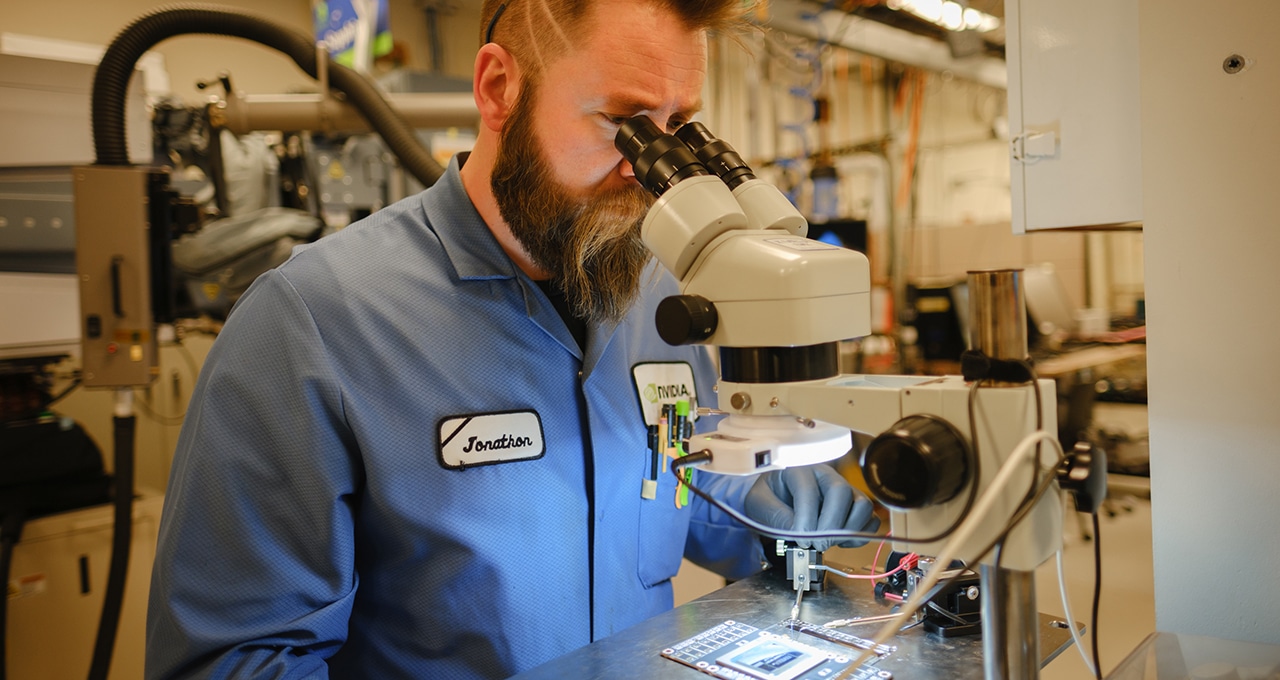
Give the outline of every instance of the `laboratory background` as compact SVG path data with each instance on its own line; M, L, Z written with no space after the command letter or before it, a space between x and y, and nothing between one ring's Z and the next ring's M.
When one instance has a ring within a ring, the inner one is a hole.
M771 0L758 4L745 35L711 35L702 113L696 117L805 217L808 238L866 256L865 334L838 342L840 373L867 376L960 376L980 326L1021 329L1064 451L1090 450L1095 462L1080 490L1051 489L1058 538L1011 599L1031 605L1032 672L1044 678L1280 678L1280 545L1271 530L1280 518L1280 423L1268 384L1279 377L1280 230L1272 152L1280 149L1280 5L1262 0L1193 3L1182 0ZM146 605L162 505L184 414L206 356L240 293L297 246L323 238L423 188L423 182L348 100L325 91L341 79L322 65L315 79L277 50L232 37L180 35L149 45L122 86L123 110L90 113L95 69L118 32L157 6L140 0L0 3L0 478L7 586L2 659L10 679L142 678ZM480 0L219 1L216 6L268 20L312 40L319 54L363 75L409 123L417 142L440 164L474 144L478 118L471 92ZM852 644L829 632L795 633L804 644L754 671L715 654L680 658L680 644L734 616L730 609L690 628L636 626L632 645L597 643L579 653L610 668L568 660L528 677L816 678L822 662L781 669L808 652ZM804 560L819 559L852 573L884 571L890 544L788 554L752 583L732 583L687 561L674 581L676 616L744 589L784 611L849 588L888 612L873 581L847 581ZM909 667L878 651L879 677L1028 677L986 662L977 605L954 598L928 607L935 624L901 632L897 650L915 650ZM114 164L144 169L121 183L95 183L94 116L114 116L127 134L127 156ZM121 331L150 302L145 285L122 285L134 256L153 262L151 276L173 296L169 308L148 310L145 330ZM972 313L987 281L974 272L1000 272L1021 305L995 322ZM857 455L879 431L854 435L855 451L831 462L855 487L868 488ZM135 186L169 201L169 229L156 229L153 208L121 198ZM328 20L367 6L377 15L355 27ZM121 458L119 418L132 414L131 456ZM789 570L827 577L814 593ZM872 639L876 626L830 628ZM756 636L784 616L749 621ZM969 622L969 634L936 631ZM1067 618L1085 625L1075 641ZM129 540L127 567L116 546Z

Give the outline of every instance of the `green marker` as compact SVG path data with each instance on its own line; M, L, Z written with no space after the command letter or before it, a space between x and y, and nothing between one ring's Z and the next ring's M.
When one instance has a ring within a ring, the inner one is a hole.
M692 434L688 431L689 425L690 405L689 401L685 399L681 399L675 403L676 418L675 437L676 443L681 449L681 455L688 452L683 451L683 442Z
M676 402L675 409L676 414L675 433L677 452L677 456L683 456L688 452L684 450L684 441L690 436L689 425L690 404L687 399L681 399ZM683 507L689 505L689 491L688 486L682 484L678 490L680 496L679 505ZM691 481L693 470L687 467L682 473L686 481Z

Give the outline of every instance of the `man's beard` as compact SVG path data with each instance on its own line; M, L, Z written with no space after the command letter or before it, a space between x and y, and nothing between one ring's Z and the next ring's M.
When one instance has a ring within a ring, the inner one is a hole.
M529 89L522 92L502 130L491 183L499 211L511 232L539 268L551 275L553 282L561 288L575 316L590 323L621 321L638 295L641 275L651 255L639 237L642 220L653 200L638 184L583 197L575 196L556 179L533 129L532 106L536 94Z

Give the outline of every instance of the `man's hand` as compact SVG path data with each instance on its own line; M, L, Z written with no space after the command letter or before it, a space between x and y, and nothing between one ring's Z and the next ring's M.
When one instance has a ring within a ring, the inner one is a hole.
M848 530L873 533L879 528L880 520L873 513L873 503L864 495L851 487L841 475L828 465L813 465L766 472L759 477L746 496L744 510L749 517L770 527L798 531ZM800 547L823 551L835 545L843 547L860 547L870 539L833 539L797 540Z

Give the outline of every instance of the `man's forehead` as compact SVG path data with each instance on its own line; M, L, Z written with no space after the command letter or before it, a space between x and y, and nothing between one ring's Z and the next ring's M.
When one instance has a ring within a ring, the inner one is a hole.
M576 35L565 36L570 45L570 50L592 51L606 56L615 51L643 49L647 46L661 46L665 52L673 52L672 56L706 62L706 30L691 27L673 10L658 3L645 0L602 0L588 3L588 9Z
M642 2L611 13L601 11L600 6L612 3L598 3L595 13L585 22L574 49L570 50L558 61L573 83L590 88L601 103L614 107L617 112L651 110L674 106L682 110L697 111L701 106L701 87L705 77L707 52L705 31L688 28L672 11Z

